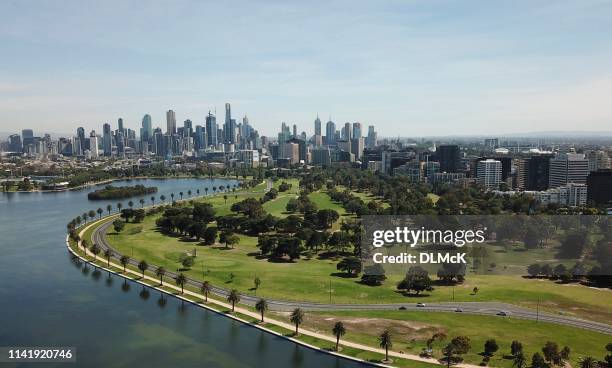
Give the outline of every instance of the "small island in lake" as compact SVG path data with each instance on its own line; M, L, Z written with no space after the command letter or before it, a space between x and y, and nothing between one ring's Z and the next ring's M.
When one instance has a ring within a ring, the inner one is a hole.
M93 200L99 200L120 199L149 194L157 192L157 187L145 187L144 185L126 186L121 186L117 187L115 186L109 185L105 187L105 188L88 193L88 199Z

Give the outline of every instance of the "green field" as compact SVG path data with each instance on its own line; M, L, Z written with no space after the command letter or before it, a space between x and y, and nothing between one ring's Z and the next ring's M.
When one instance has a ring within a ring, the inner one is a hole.
M393 334L393 350L419 354L426 345L426 340L435 333L442 332L448 336L445 341L433 343L434 357L441 358L441 349L455 336L464 335L470 337L472 349L464 357L467 363L479 364L482 359L483 346L487 339L495 338L499 346L499 350L490 361L489 365L499 367L512 367L512 360L503 357L510 354L510 345L513 340L519 340L523 345L526 356L530 359L535 352L539 351L546 341L556 342L560 347L569 346L571 350L570 363L575 366L581 356L590 355L601 359L605 354L605 345L612 340L608 335L582 330L578 334L575 328L526 320L500 318L493 316L461 315L453 313L434 312L430 313L403 311L344 311L340 312L307 312L303 326L310 330L331 334L331 328L336 321L343 321L348 333L342 338L354 342L376 346L376 337L386 328ZM275 318L286 320L288 314L274 313Z
M529 279L514 275L469 275L464 283L455 287L437 286L434 291L419 298L407 297L397 292L395 287L402 277L398 275L391 275L382 286L373 287L360 284L358 278L348 278L336 269L337 259L321 259L316 255L309 259L303 258L296 262L273 262L258 257L257 238L240 235L240 244L233 249L226 249L222 246L203 246L195 241L166 236L158 232L155 226L156 216L149 216L141 224L127 224L126 229L119 235L112 233L108 235L109 242L120 252L136 259L145 259L150 263L163 266L170 270L182 269L179 260L183 254L196 252L197 256L194 267L185 271L190 277L208 280L219 286L235 288L244 293L255 294L253 279L257 276L262 282L256 294L264 297L303 301L342 303L428 302L469 301L495 301L511 303L534 308L539 303L541 310L606 322L612 322L612 291L595 289L575 284L560 284L549 280ZM248 197L260 197L264 192L267 184L263 183L254 188L227 194L227 203L221 194L202 199L212 204L219 215L229 214L232 203ZM298 180L290 179L292 187L289 191L279 193L277 198L264 204L265 210L276 216L286 216L285 207L287 201L298 195ZM338 229L340 221L349 218L340 204L332 202L325 190L310 193L309 198L321 209L334 209L342 215L333 228ZM525 266L526 259L518 252L509 251L510 260ZM474 286L479 288L477 295L472 292ZM277 187L282 181L276 181L273 186ZM550 256L543 253L542 258ZM362 193L367 198L372 198Z

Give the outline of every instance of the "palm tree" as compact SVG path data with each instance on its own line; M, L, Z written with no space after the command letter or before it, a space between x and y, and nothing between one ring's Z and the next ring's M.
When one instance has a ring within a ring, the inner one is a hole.
M88 246L88 243L86 239L83 239L81 242L81 244L85 253L86 253L86 250Z
M131 258L125 255L124 255L120 257L120 262L123 266L123 270L124 274L126 271L126 267L128 263L129 265L130 259Z
M110 216L112 208L112 205L110 204L109 203L106 207L109 217Z
M158 278L159 276L160 281L160 285L164 286L163 285L163 276L164 276L166 272L165 268L160 266L160 267L157 268L155 273Z
M586 356L586 357L581 358L579 362L579 367L582 368L597 368L599 364L597 360L594 358L590 356Z
M263 324L264 320L264 314L268 309L268 305L265 299L261 298L257 303L256 302L255 309L261 313L261 321Z
M385 361L389 361L388 352L390 347L391 349L392 345L392 339L389 330L385 330L378 338L379 346L384 349L385 349L386 355Z
M334 335L335 335L337 339L336 344L336 351L338 351L340 337L346 334L346 329L342 322L338 320L333 327L332 331Z
M128 203L128 205L131 209L132 208L134 204L133 201L130 200Z
M110 259L112 256L112 251L108 248L104 250L104 256L107 260L107 267L110 267Z
M116 208L117 206L118 211L120 212L123 206L122 203L117 203Z
M205 190L205 194L207 195L209 190L209 189L210 188L206 187L203 189Z
M180 190L179 195L182 201L183 197L183 194L185 194L181 191Z
M299 308L295 308L292 312L290 316L290 321L295 324L296 329L295 330L295 335L298 335L298 329L299 325L303 322L304 316L304 312Z
M202 284L200 289L201 291L205 296L205 300L207 303L208 299L208 296L212 288L212 287L209 281L204 281Z
M97 211L97 212L99 216L100 219L103 213L104 212L102 208L98 208Z
M200 189L196 189L196 195L199 196L200 194Z
M95 219L96 213L94 210L90 210L88 214L92 221Z
M145 272L149 267L148 263L144 260L142 260L138 265L139 271L140 269L142 273L142 277L144 280L144 274Z
M139 201L141 205L141 208L143 208L145 203L145 200L144 199L140 199Z
M155 204L155 196L151 196L150 199L153 205Z
M82 215L82 219L85 224L87 223L88 216L87 213L83 213Z
M229 196L225 195L223 197L225 201L225 204L227 204L227 201L228 197Z
M184 284L185 284L187 280L185 275L182 273L178 273L180 274L175 277L175 281L176 285L181 287L181 294L183 294L184 290Z
M101 250L101 248L95 243L90 247L90 251L94 256L94 261L97 260L97 254L99 254Z
M231 303L232 305L232 312L234 312L235 308L235 303L238 303L240 300L240 296L239 292L235 289L232 289L227 298L227 301Z
M515 368L523 368L525 367L527 362L525 356L522 351L513 358L513 362L512 367Z
M217 193L216 192L217 188L216 186L213 186L212 190L213 188L213 192Z
M170 196L172 201L174 201L175 194L173 193L171 193Z
M166 196L162 194L160 197L160 199L162 202L163 204L166 198Z

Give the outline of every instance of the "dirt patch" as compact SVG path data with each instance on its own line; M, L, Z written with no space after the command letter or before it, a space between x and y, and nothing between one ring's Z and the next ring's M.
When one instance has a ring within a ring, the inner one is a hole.
M341 321L349 331L361 332L370 335L377 335L381 333L385 330L389 330L393 335L404 340L422 340L430 338L435 333L442 332L446 332L442 326L415 321L389 319L357 317L344 317L311 315L306 317L306 323L321 331L330 331L335 322Z

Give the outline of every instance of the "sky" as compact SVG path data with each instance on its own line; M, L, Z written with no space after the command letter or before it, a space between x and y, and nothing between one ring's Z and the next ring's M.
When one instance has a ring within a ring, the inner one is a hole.
M234 117L246 116L261 135L276 135L283 121L298 126L298 130L313 134L313 122L318 113L325 124L330 117L337 125L352 121L375 126L380 136L467 135L498 135L539 131L612 131L612 2L606 0L416 1L407 0L337 1L50 1L4 0L0 2L0 131L17 131L28 126L38 132L74 132L77 126L100 131L103 123L110 122L115 129L120 116L127 126L138 131L144 113L152 115L154 124L165 129L165 110L174 109L179 123L188 118L200 125L208 111L217 109L218 121L224 120L224 103L231 102Z

